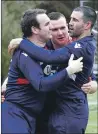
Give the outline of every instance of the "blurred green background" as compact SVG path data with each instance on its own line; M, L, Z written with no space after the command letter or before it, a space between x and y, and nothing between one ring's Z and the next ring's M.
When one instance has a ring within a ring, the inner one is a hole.
M55 1L36 1L38 0L32 1L21 1L17 0L12 1L5 0L1 1L1 38L1 75L1 81L2 83L7 75L10 61L11 57L8 53L7 51L8 45L11 39L19 37L22 37L22 35L20 27L20 23L21 17L24 11L30 8L40 8L47 9L47 13L51 12L52 11L58 11L62 13L66 16L67 21L69 21L70 15L73 9L78 6L83 5L91 6L93 8L97 11L98 11L98 1L96 0L77 0ZM97 115L97 91L96 93L92 95L88 95L89 104L90 110L90 116L86 132L87 134L91 134L95 133L96 134L98 133L97 118L98 118ZM94 28L97 32L96 37L96 41L98 42L98 18L96 24ZM97 50L98 52L98 47L97 47L95 63L98 64L98 55ZM98 44L97 42L97 46L98 46Z
M97 92L93 94L89 94L88 96L89 110L89 119L86 131L86 134L98 134L98 103L97 102L98 98L97 94L98 96L98 90Z

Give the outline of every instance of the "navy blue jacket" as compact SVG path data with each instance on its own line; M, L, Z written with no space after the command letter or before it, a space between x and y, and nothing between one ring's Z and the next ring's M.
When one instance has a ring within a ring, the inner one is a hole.
M12 57L12 61L11 61L9 70L8 75L8 80L7 89L5 93L5 95L6 101L10 101L10 102L18 104L27 110L30 110L34 112L38 113L42 110L46 96L46 92L53 90L55 90L60 86L65 83L66 79L69 78L69 77L65 68L61 71L57 73L54 75L47 77L46 76L43 72L43 71L47 74L48 69L47 71L46 65L41 62L31 59L25 52L19 49L17 49ZM24 39L23 42L29 43L29 40Z
M82 72L78 73L76 78L75 79L79 85L80 86L85 83L88 82L88 78L91 74L92 73L92 69L94 61L95 48L94 45L95 41L93 37L94 36L89 36L84 38L83 38L68 45L62 48L54 50L46 50L42 48L40 48L35 45L30 42L26 46L26 42L22 41L20 47L20 48L26 52L32 57L40 61L42 61L49 64L66 64L66 66L68 65L68 61L71 54L73 53L75 55L75 59L76 59L82 56L83 58L83 63L84 67Z
M95 48L95 39L92 37L94 36L88 36L74 42L62 48L55 50L46 50L42 48L39 48L35 45L30 42L27 44L26 42L22 41L20 47L21 49L25 51L32 57L36 59L44 62L50 64L59 64L58 67L58 71L62 70L62 69L68 65L68 60L70 56L73 53L75 55L75 59L76 59L82 56L83 58L83 62L84 68L83 66L83 71L79 73L77 73L68 79L60 88L60 90L57 90L57 99L59 107L63 107L63 109L68 110L67 113L70 113L70 116L74 114L78 116L78 115L80 116L81 114L81 118L88 117L88 111L87 98L85 93L81 90L81 86L85 83L86 83L90 80L88 78L90 77L92 73L92 69L94 60ZM74 112L70 112L71 107L71 103L70 106L68 102L68 104L66 104L67 100L72 100L74 103L72 105L75 111ZM63 106L64 102L66 106ZM81 109L79 108L80 106L81 108ZM57 89L59 89L58 87ZM87 105L84 105L85 104Z

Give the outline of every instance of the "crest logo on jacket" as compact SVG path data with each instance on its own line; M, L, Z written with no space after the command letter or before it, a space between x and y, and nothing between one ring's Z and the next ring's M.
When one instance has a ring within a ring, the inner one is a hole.
M47 75L52 75L57 72L55 71L57 70L52 70L52 65L47 65L44 69L44 74Z
M75 48L82 48L81 45L82 44L76 43L74 47Z

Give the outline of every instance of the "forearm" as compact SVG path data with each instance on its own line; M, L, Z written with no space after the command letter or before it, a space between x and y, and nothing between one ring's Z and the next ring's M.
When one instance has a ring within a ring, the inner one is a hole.
M78 58L80 59L74 60L73 61L74 55L71 55L70 59L68 63L68 67L59 72L54 74L54 75L46 77L45 77L42 69L39 63L34 60L33 60L28 56L24 53L22 53L21 57L20 55L19 63L19 67L21 71L22 71L24 75L29 81L34 88L34 89L38 91L42 91L46 92L48 91L55 90L61 86L61 85L65 83L65 82L69 77L69 75L71 75L77 72L82 71L83 66L83 62L80 61L84 58L82 57ZM43 67L43 64L42 65Z
M64 70L61 71L52 75L53 76L49 76L45 77L43 73L44 72L39 71L38 73L38 69L36 72L31 72L33 73L30 72L29 74L29 72L25 75L26 77L29 81L33 88L39 92L47 92L58 89L62 84L64 84L69 77L67 72L65 68Z
M28 43L28 40L23 40L20 45L19 48L20 46L20 50L21 49L27 53L30 57L37 60L42 61L46 63L51 64L63 63L68 62L69 58L71 53L70 54L69 49L64 47L63 49L61 48L62 49L52 50L46 50L33 44L31 44L33 43L29 41Z
M64 70L61 71L53 75L54 76L45 77L40 80L40 84L38 85L40 85L38 90L42 92L46 92L56 90L66 82L66 81L69 77L67 72L65 68Z
M68 77L68 74L66 69L63 70L51 76L49 76L45 77L42 69L40 65L38 64L40 63L35 62L35 61L28 57L25 57L25 55L22 55L20 60L19 67L21 71L22 71L25 77L26 79L27 77L27 79L35 90L42 92L47 92L53 90L55 90L65 82ZM26 64L22 64L22 62L24 63ZM24 60L25 58L25 62Z

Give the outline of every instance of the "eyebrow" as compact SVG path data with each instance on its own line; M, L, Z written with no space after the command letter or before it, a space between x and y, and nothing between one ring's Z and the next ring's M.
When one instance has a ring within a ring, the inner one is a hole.
M79 21L77 18L71 17L69 18L72 19Z
M58 30L59 29L66 28L66 26L61 26L63 27L51 28L51 30Z

